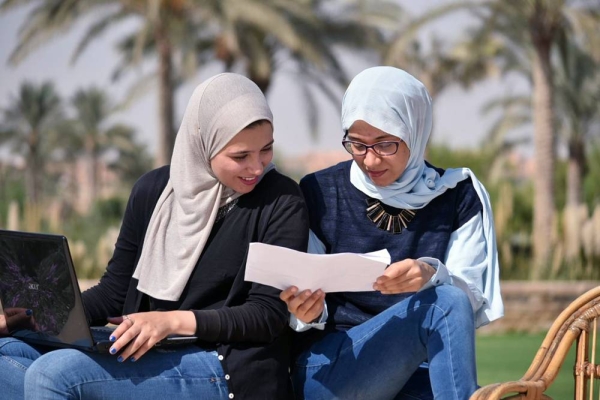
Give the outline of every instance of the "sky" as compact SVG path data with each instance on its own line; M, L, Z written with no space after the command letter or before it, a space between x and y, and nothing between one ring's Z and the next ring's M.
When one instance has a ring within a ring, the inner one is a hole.
M90 20L83 20L67 33L56 37L35 51L17 66L8 65L7 60L16 43L18 30L27 15L28 9L21 8L0 16L0 108L6 108L17 94L20 84L25 81L40 83L48 80L52 81L63 98L69 100L77 90L95 85L105 89L114 102L123 101L131 85L139 78L149 74L148 66L143 66L116 82L111 81L111 74L118 61L115 46L119 38L134 28L134 22L119 25L91 43L75 64L70 64L71 55ZM295 76L281 73L275 75L267 97L274 115L275 133L275 146L278 156L298 156L314 151L341 150L340 106L344 90L338 90L339 102L334 104L318 96L320 119L316 139L311 135L304 105L301 100L300 92L293 82ZM434 104L434 125L433 142L446 144L453 148L473 147L478 145L493 122L493 116L482 117L480 109L487 100L522 89L522 84L492 79L476 85L467 91L455 86L448 88L437 97ZM124 110L113 117L114 121L129 124L136 129L139 140L147 144L150 151L155 150L158 127L158 108L155 87L151 86L147 93ZM175 125L179 126L185 106L196 85L205 79L222 71L216 62L200 69L196 76L176 92ZM463 32L463 28L471 22L467 14L457 14L439 21L423 34L424 38L432 32L445 38L456 39ZM364 69L375 65L372 61L347 52L342 54L344 65L350 77ZM426 8L446 3L451 0L398 0L402 6L414 15L422 13Z

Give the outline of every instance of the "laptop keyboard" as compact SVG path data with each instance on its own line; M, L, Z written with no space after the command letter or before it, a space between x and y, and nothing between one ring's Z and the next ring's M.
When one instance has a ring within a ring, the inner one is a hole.
M91 327L90 330L95 343L96 342L102 342L109 341L110 335L114 332L114 328L106 327Z

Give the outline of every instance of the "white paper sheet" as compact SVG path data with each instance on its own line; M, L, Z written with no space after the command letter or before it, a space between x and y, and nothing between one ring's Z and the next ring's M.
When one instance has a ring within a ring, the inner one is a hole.
M382 250L365 254L341 253L337 254L310 254L293 250L287 248L260 243L251 243L246 266L245 280L272 286L283 290L293 285L302 290L309 289L313 291L320 289L327 293L345 291L373 291L372 287L377 277L382 275L391 258L387 250Z

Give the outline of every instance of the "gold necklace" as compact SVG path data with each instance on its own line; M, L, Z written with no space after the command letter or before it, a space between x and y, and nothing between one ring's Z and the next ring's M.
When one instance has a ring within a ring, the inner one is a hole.
M367 206L366 210L367 216L379 229L385 230L393 234L398 234L402 233L403 229L406 229L409 222L411 222L417 212L412 210L402 209L397 215L392 215L385 211L380 201L378 200L366 198Z

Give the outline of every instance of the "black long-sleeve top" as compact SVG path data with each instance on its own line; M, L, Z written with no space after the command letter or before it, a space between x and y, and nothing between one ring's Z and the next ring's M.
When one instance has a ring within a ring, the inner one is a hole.
M289 395L288 376L289 356L288 313L285 304L279 298L280 291L272 287L243 281L249 242L263 242L306 252L308 238L308 213L297 183L274 170L267 173L253 191L240 197L236 206L221 220L214 225L201 256L179 300L174 302L153 299L137 290L137 280L132 277L142 250L145 235L153 210L169 178L169 167L165 166L145 174L134 186L128 202L113 256L99 284L84 292L83 299L88 318L93 325L106 324L106 317L150 310L192 310L196 317L196 333L203 348L216 349L225 372L230 378L228 382L230 391L236 398L279 399Z

